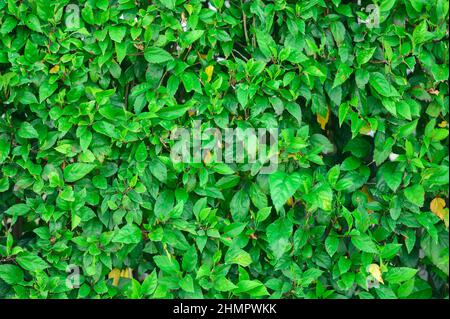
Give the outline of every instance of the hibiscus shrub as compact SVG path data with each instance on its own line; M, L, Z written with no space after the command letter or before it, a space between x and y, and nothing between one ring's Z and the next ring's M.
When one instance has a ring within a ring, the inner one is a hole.
M327 0L79 0L0 0L0 298L448 298L449 252L448 214L449 176L448 129L449 2L445 0L385 0L363 1ZM277 134L245 143L244 152L276 138L265 160L252 161L247 152L242 160L220 161L219 152L226 145L205 133L205 129L276 129ZM201 159L175 161L171 154L180 142L172 137L176 129L193 129L199 122ZM262 172L269 159L276 159L272 172Z

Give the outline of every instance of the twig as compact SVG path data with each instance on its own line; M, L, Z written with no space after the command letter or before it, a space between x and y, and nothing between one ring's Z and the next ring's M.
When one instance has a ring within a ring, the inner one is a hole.
M253 33L252 40L252 45L255 49L256 47L256 40L255 33ZM256 21L254 15L253 17L253 27L255 30L256 26Z
M238 51L235 49L233 49L232 52L234 52L238 54L246 61L248 61L248 58L246 57Z
M246 18L247 18L242 8L243 17L243 21L244 33L247 45L248 43L249 45L249 40L248 36L247 27Z
M15 262L15 256L8 256L10 257L0 258L0 264L5 264L13 262Z
M127 83L125 89L125 109L128 110L128 103L129 87L129 83Z

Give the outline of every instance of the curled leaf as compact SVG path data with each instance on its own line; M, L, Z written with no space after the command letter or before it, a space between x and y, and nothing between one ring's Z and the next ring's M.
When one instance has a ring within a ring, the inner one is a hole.
M120 269L116 268L115 268L111 270L108 275L108 279L113 279L113 283L112 281L113 286L118 286L119 281L121 273Z
M445 209L446 203L444 199L437 197L433 199L430 204L430 210L438 217L442 220L444 220L446 214L448 214L448 209Z
M378 264L370 264L367 269L370 274L379 282L383 284L384 284L380 267Z
M113 279L112 285L117 287L119 283L120 278L130 279L133 277L132 274L132 269L128 267L122 270L115 268L110 271L108 275L108 279Z
M60 66L58 65L56 65L52 67L49 71L50 74L55 74L59 72L60 68Z
M205 73L207 74L208 78L207 77L207 82L210 82L211 81L214 69L214 66L210 65L205 68Z
M324 118L319 112L317 115L317 121L320 125L323 131L324 129L325 131L326 124L328 123L329 119L329 110L328 108L326 116Z

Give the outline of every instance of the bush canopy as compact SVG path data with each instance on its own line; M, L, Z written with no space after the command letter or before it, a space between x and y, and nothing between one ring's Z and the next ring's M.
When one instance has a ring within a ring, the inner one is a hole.
M150 0L21 0L0 0L0 289L0 298L448 298L449 252L448 212L449 180L448 124L449 4L446 0L376 0L372 1L316 0ZM189 142L198 130L198 148L173 137L179 132L187 133ZM185 149L189 155L175 161L173 151ZM233 141L224 142L230 128ZM243 158L236 157L242 145ZM250 133L264 131L263 136Z

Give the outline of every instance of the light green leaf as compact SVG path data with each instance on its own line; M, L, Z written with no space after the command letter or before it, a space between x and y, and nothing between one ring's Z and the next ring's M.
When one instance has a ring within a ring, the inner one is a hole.
M84 177L92 171L96 166L95 164L81 163L73 163L75 164L70 164L64 168L64 179L68 182L74 182Z
M279 171L270 175L269 178L270 192L272 200L277 211L281 210L286 202L295 192L300 186L301 180L300 174L296 172L288 174L284 172Z
M170 53L161 48L157 47L149 47L145 50L144 55L145 59L150 63L154 63L159 64L174 60Z

